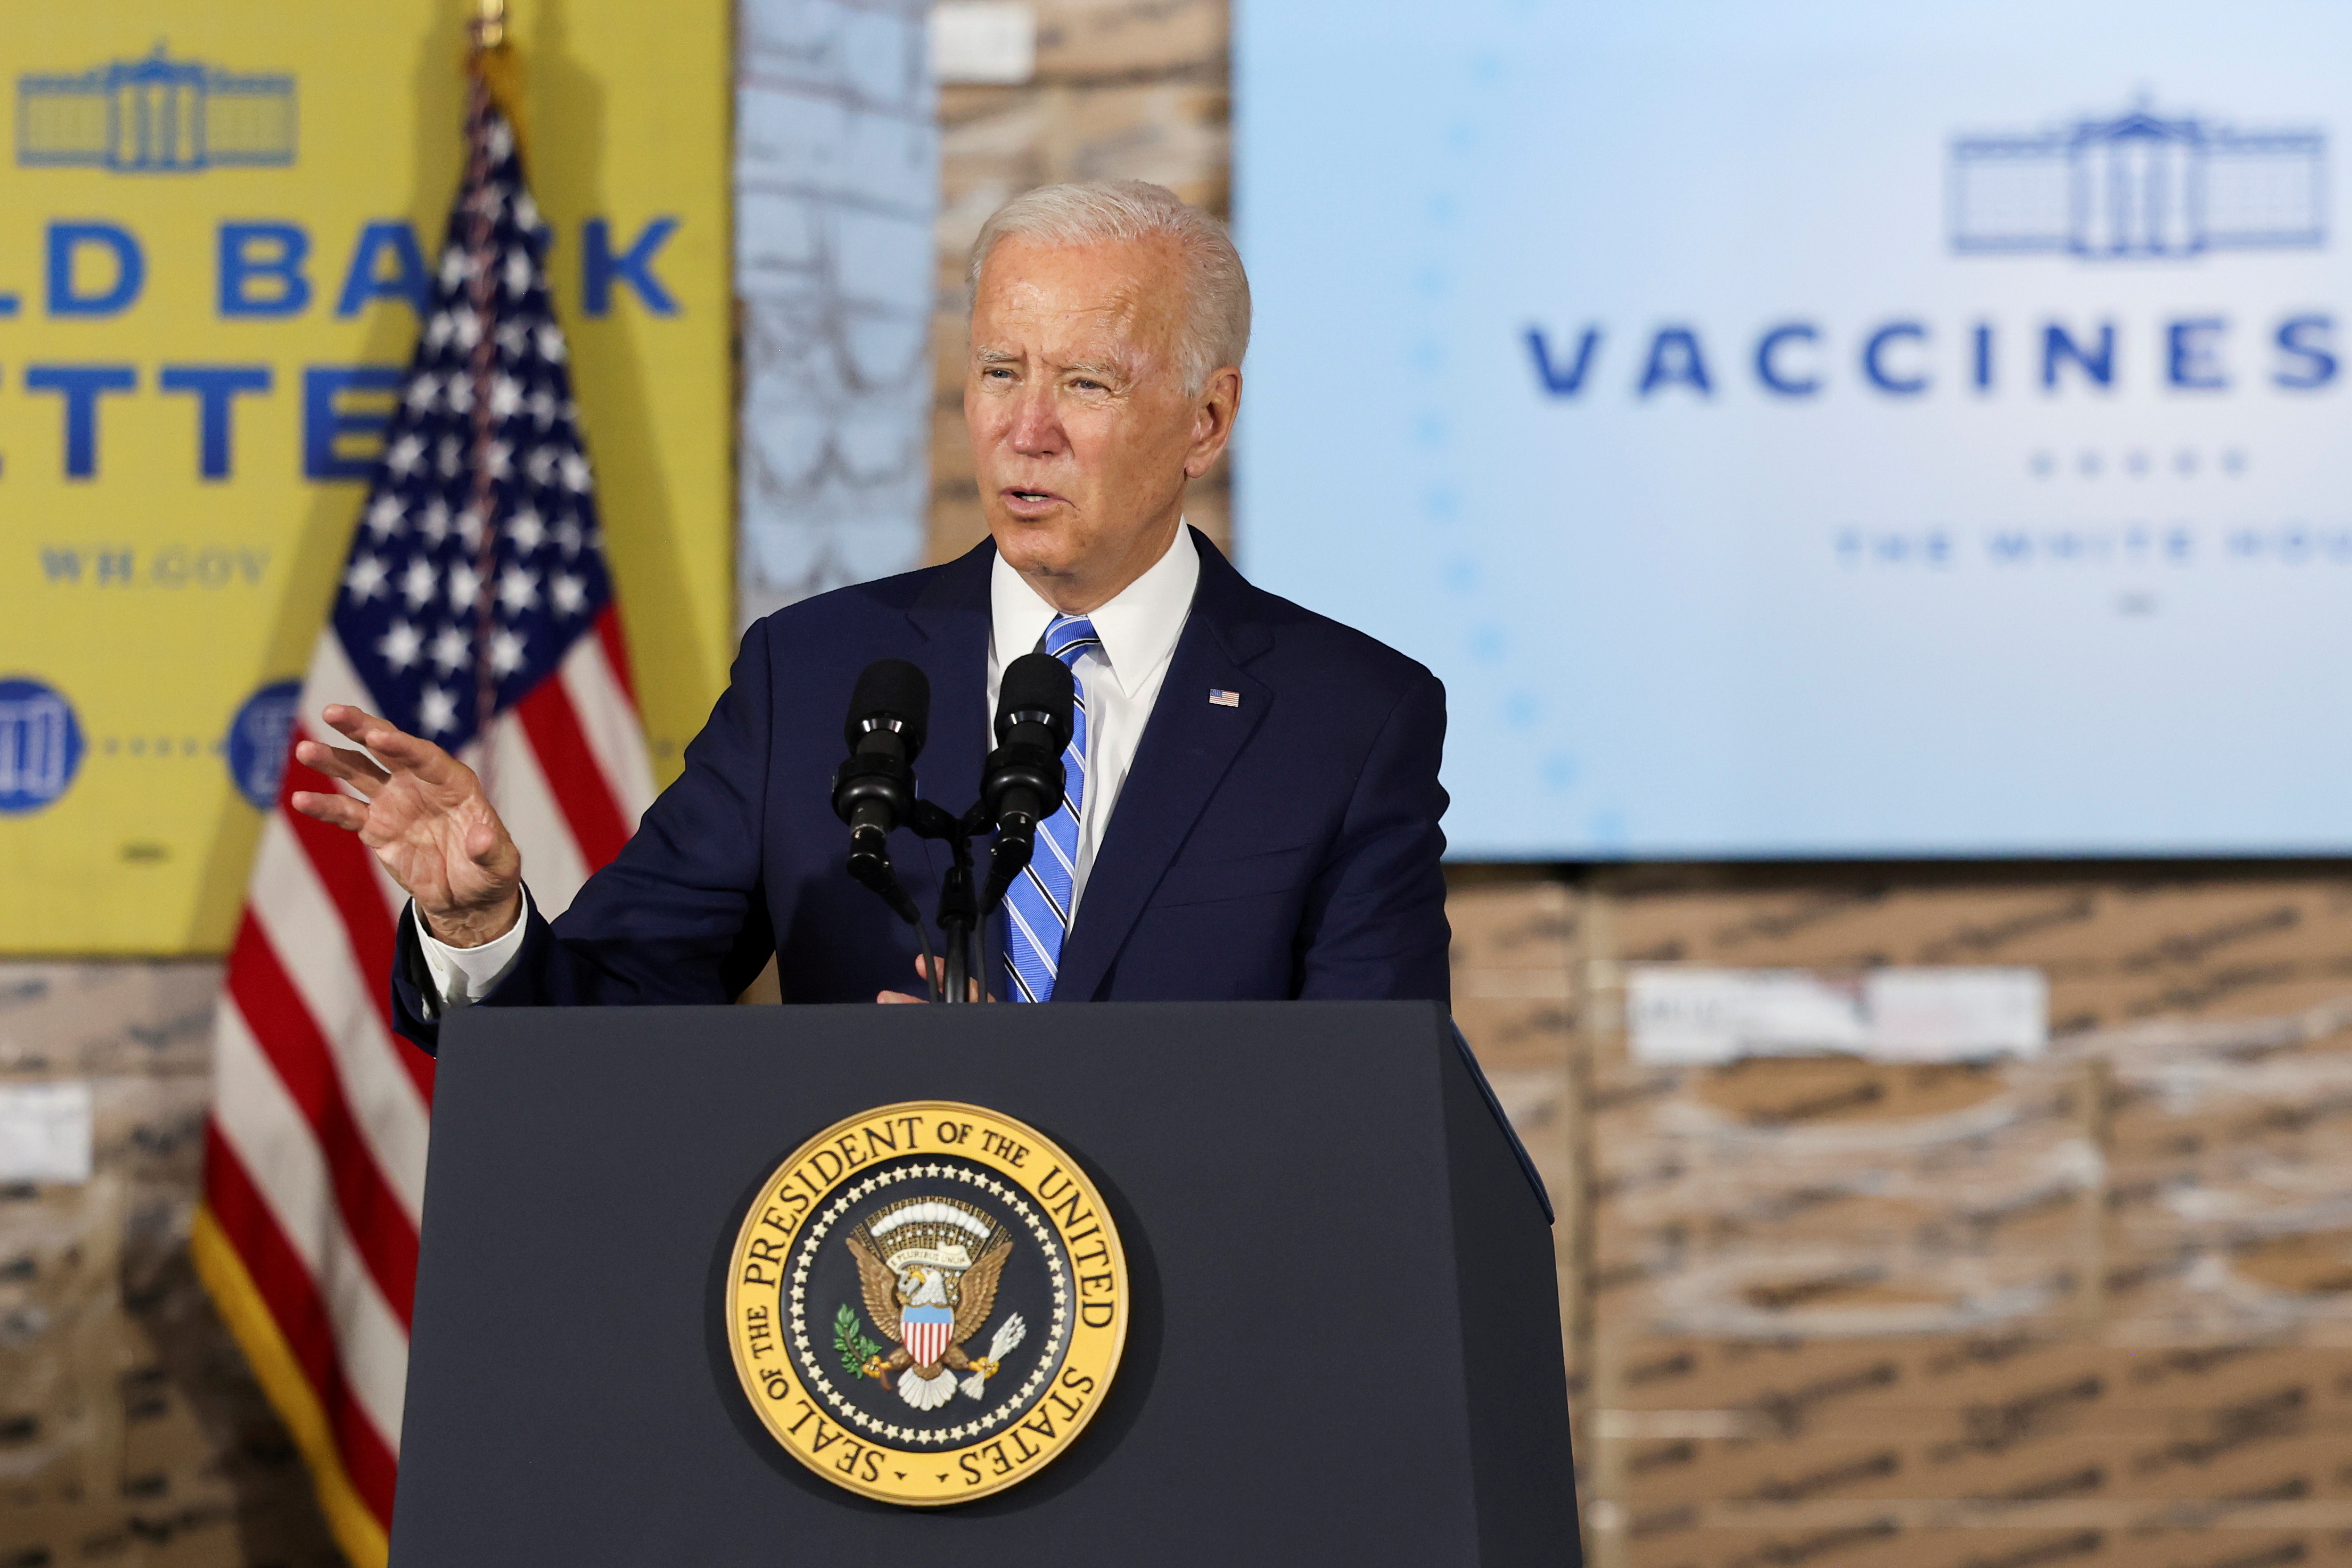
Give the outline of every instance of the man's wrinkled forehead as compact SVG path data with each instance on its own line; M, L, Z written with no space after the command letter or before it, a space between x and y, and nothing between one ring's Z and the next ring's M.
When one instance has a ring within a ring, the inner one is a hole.
M972 322L973 348L991 358L1035 352L1052 360L1110 356L1125 361L1157 359L1171 335L1174 314L1169 267L1154 248L1135 243L1047 247L1009 239L991 251L981 274Z

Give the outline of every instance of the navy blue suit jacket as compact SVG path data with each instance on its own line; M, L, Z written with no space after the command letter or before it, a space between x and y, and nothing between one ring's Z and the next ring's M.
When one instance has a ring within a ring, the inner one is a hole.
M1449 998L1439 767L1444 723L1443 685L1426 668L1370 638L1248 584L1206 538L1194 534L1202 566L1195 598L1066 942L1053 1000ZM631 841L551 925L534 911L517 963L483 1005L724 1003L738 996L774 954L787 1002L869 1001L880 989L916 989L916 935L845 873L846 831L829 806L847 696L867 663L897 655L921 665L933 685L929 741L917 764L920 794L959 812L977 795L988 730L985 691L994 547L985 543L955 562L812 598L761 620L746 633L729 688ZM393 988L402 1033L431 1050L437 1037L412 915L404 920ZM946 849L901 831L891 841L898 874L928 915L949 862ZM1002 989L1001 911L984 941L984 974ZM1212 689L1240 694L1237 707L1211 704Z

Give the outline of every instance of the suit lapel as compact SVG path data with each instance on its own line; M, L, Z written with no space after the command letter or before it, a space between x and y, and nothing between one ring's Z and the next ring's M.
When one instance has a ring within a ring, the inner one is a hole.
M907 613L926 642L917 659L931 680L931 722L925 748L917 764L918 795L960 814L978 793L987 743L986 676L991 622L990 582L995 554L992 542L986 541L936 573ZM939 939L932 919L938 891L952 861L946 844L927 841L922 844L930 883L917 898L935 947ZM999 973L1001 945L994 934L999 921L985 922L979 958L983 977ZM985 873L985 841L981 842L981 873Z
M1235 758L1265 718L1274 694L1242 667L1272 642L1267 631L1250 612L1254 591L1209 540L1195 531L1202 570L1195 599L1094 864L1064 950L1053 998L1056 1000L1092 1000L1150 897ZM1212 689L1241 693L1239 706L1211 705L1207 696Z

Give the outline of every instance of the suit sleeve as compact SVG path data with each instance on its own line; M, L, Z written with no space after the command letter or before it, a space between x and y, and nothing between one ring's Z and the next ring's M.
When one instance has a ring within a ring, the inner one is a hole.
M587 881L568 910L550 924L531 906L523 944L512 968L478 1006L612 1005L728 1002L748 986L775 948L761 878L772 722L768 629L762 622L747 632L730 679L708 724L687 749L685 771L654 803L618 857ZM392 980L399 1032L430 1051L437 1048L438 1013L412 918L403 915Z
M1297 952L1295 993L1300 999L1432 999L1450 1003L1449 927L1444 915L1444 835L1439 824L1448 800L1438 779L1445 725L1444 687L1424 671L1392 708L1363 764L1333 852L1310 888Z

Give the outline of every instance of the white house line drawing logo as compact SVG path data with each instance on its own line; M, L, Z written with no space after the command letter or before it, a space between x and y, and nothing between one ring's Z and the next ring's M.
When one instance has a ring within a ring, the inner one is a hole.
M44 802L63 792L73 770L72 719L65 703L52 693L36 688L0 697L0 798L23 798Z
M2089 260L2188 257L2209 251L2322 247L2326 242L2326 131L2315 128L2244 131L2202 119L2161 117L2144 102L2112 119L2085 119L2034 133L1959 135L1948 149L1948 208L1952 250L1959 254L2069 253Z
M104 168L120 173L187 172L225 166L287 166L295 161L298 122L293 76L236 74L168 56L163 44L144 59L117 60L79 74L26 74L17 82L17 162L21 166Z

